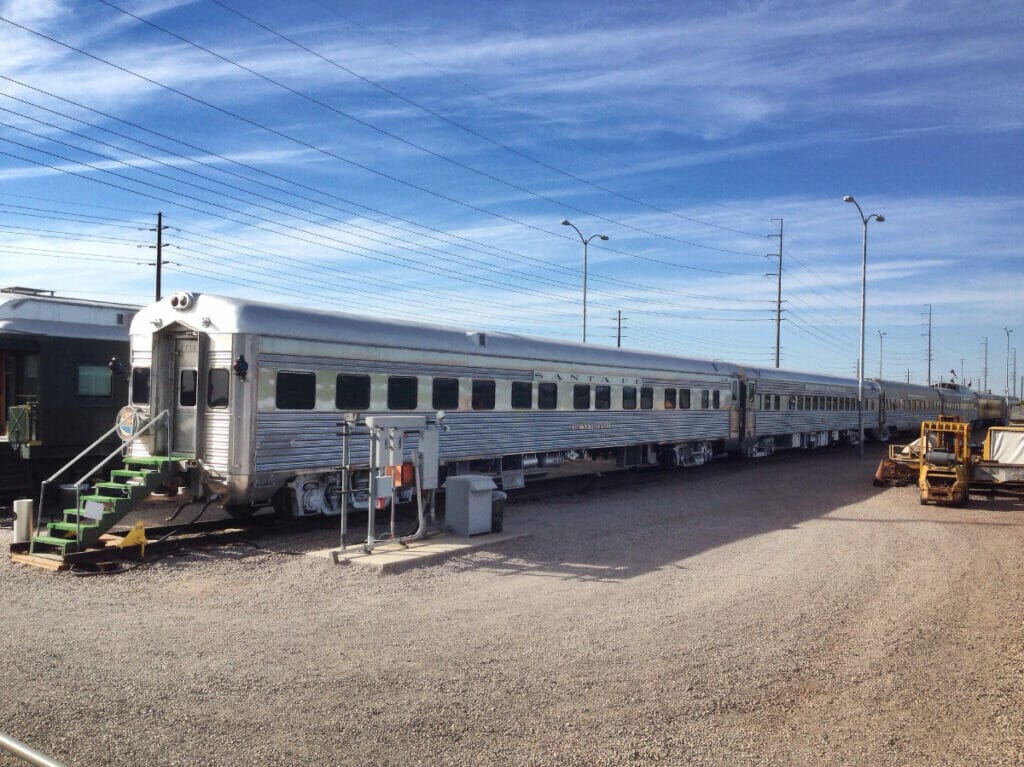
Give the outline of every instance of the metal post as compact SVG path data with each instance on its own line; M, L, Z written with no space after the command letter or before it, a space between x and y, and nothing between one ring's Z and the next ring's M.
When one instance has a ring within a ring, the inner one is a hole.
M156 270L155 301L161 301L162 261L162 233L163 229L162 220L162 212L158 212L158 217L156 231L157 240L156 245Z
M883 340L886 335L886 333L880 330L875 332L877 332L879 336L879 380L881 381L883 377Z
M587 285L588 263L588 246L590 241L596 237L604 241L609 240L608 236L601 234L595 234L588 238L584 237L581 231L566 218L560 224L572 227L577 233L584 246L583 261L583 281L582 285L583 299L583 308L582 317L583 321L582 336L582 342L586 344L587 334Z
M1006 351L1006 370L1005 393L1006 396L1010 396L1010 336L1013 330L1004 326L1004 331L1006 335L1007 342Z
M884 222L884 216L874 213L866 217L856 200L848 194L843 201L855 204L862 221L862 274L860 320L860 353L858 363L858 409L859 457L864 458L864 399L863 395L864 371L865 328L866 302L866 273L867 251L867 230L868 222L873 218L879 222Z
M34 749L3 733L0 733L0 750L6 751L26 762L39 767L63 767L62 763L56 761Z

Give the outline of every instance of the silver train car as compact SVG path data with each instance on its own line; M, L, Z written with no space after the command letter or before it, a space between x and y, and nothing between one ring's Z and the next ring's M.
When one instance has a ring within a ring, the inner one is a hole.
M179 292L140 311L131 326L131 404L142 420L163 416L165 422L130 444L131 456L171 455L188 490L198 495L216 493L227 510L240 515L271 503L279 512L297 515L339 513L338 468L342 461L341 424L347 415L445 414L439 451L442 474L489 474L504 488L520 487L531 476L581 468L632 467L659 463L668 467L701 465L726 452L756 458L784 448L810 448L858 440L857 380L829 376L749 368L729 363L400 322L308 310L211 295ZM884 392L879 382L864 382L866 434L882 437ZM352 439L351 466L365 471L369 464L369 440Z

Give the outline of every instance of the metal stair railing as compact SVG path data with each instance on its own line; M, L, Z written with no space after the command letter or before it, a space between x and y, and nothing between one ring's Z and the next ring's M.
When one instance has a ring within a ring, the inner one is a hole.
M55 760L8 735L0 732L0 750L5 751L22 760L37 767L63 767L62 763Z
M75 502L77 523L76 536L80 544L81 538L82 516L80 506L81 486L84 481L106 465L117 456L124 453L136 440L163 420L169 421L169 410L165 410L139 427L137 422L133 424L131 436L93 467L86 472L74 483L75 493ZM48 486L77 463L110 436L121 428L121 424L117 423L48 478L41 483L39 505L33 537L39 534L42 527L42 519L46 490ZM167 459L170 459L169 440Z

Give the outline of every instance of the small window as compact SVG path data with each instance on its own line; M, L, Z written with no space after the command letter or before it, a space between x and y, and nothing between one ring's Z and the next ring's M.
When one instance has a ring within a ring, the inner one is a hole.
M472 410L493 410L495 407L495 397L496 385L494 380L484 380L476 379L472 381Z
M575 410L589 410L591 406L591 386L583 384L575 384L573 390L573 406Z
M710 394L709 390L701 390L701 409L709 409Z
M720 409L721 397L721 392L718 390L713 391L712 406L715 409ZM776 409L778 409L779 402L779 398L780 397L776 396Z
M774 395L774 405L773 409L777 411L781 410L780 395ZM715 392L716 398L715 396L716 401L714 407L717 408L718 406L717 402L718 400L717 396L719 392Z
M595 401L594 405L596 410L608 410L611 406L611 387L606 385L599 385L595 387Z
M209 408L227 408L229 401L229 394L230 372L227 368L213 368L208 371L207 404Z
M294 372L278 371L276 381L276 408L287 410L311 410L315 408L316 392L316 375L311 372Z
M691 393L689 389L679 389L678 406L681 409L691 409Z
M538 409L545 410L553 410L557 409L557 383L538 383Z
M432 409L449 411L458 409L459 403L459 381L455 378L434 378L432 385Z
M150 396L150 368L146 367L135 367L132 372L132 404L148 404Z
M335 404L337 409L348 411L368 410L370 406L371 388L370 376L365 375L338 374L336 381L336 389Z
M631 410L636 409L637 403L637 390L635 386L623 386L622 396L623 402L622 406L624 410Z
M198 371L195 369L181 369L179 375L179 393L178 404L183 407L195 407L197 402L198 376Z
M664 391L664 409L675 409L676 405L676 389L672 388L666 388Z
M533 408L532 383L520 381L513 381L511 389L511 409L526 410Z
M641 387L640 394L640 408L646 410L653 409L653 387Z
M391 376L388 380L387 403L389 410L412 410L416 409L418 401L417 391L418 387L418 381L417 377Z
M78 394L82 396L97 397L110 397L112 393L112 376L111 371L107 366L89 365L78 365Z

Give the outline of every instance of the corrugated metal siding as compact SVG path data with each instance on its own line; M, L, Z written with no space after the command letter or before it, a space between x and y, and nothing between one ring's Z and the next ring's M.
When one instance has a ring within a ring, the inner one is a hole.
M239 403L230 402L228 408L217 409L204 407L202 426L203 449L201 454L207 467L224 474L228 472L230 457L231 436L230 434L232 413ZM232 364L232 355L231 351L212 351L208 352L207 368L230 368Z
M705 411L645 411L623 412L600 411L572 412L452 413L444 420L450 430L440 435L441 458L445 461L560 450L606 448L645 443L725 440L729 435L729 410ZM308 412L299 414L280 412L258 414L255 469L260 472L334 467L341 464L341 413ZM365 436L353 440L352 461L356 465L368 462L368 446Z

